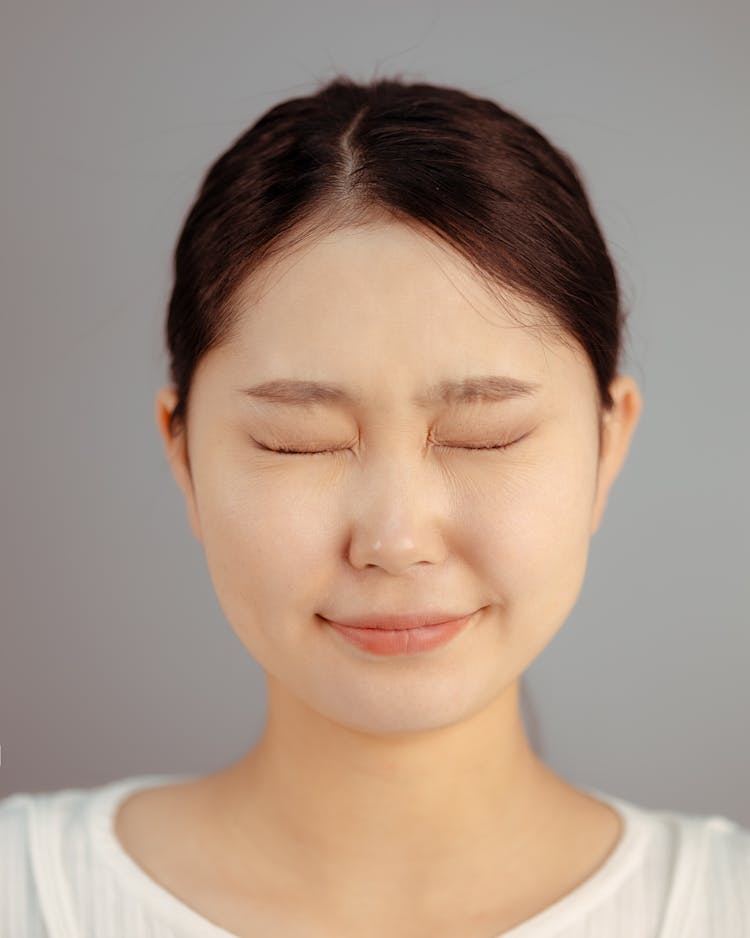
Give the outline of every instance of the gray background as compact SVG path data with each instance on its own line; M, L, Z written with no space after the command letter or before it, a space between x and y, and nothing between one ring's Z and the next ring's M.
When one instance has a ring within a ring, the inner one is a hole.
M493 3L227 2L30 3L4 0L0 33L2 342L0 356L1 521L0 794L92 785L136 773L208 771L242 754L256 739L266 713L263 673L224 621L152 416L155 390L167 379L162 333L175 239L204 171L240 132L277 101L310 92L340 70L364 81L378 74L459 86L516 109L573 156L584 176L619 269L631 318L626 369L638 380L645 400L644 415L591 550L583 593L566 624L528 671L525 711L532 739L548 763L567 778L652 807L727 815L750 827L747 365L749 5L739 2L497 2Z

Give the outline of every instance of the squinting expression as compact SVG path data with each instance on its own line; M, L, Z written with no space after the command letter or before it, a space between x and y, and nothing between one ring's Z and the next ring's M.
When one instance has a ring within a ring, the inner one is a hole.
M264 280L250 280L240 299L241 319L236 337L201 360L191 390L188 438L195 499L190 520L202 542L218 600L237 636L267 673L312 709L341 724L372 733L415 732L453 723L481 709L516 680L563 624L583 587L597 486L598 418L595 376L584 351L521 324L487 291L462 258L411 228L394 222L333 232L278 262ZM382 656L355 647L322 620L419 611L481 612L447 644L418 654ZM535 310L516 297L512 301L528 323Z

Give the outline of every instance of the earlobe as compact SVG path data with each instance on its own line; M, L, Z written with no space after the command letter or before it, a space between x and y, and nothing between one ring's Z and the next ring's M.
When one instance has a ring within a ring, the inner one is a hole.
M165 444L169 445L169 419L174 408L177 402L177 395L175 389L171 387L162 387L157 392L155 400L155 416L157 427L164 440Z
M185 498L190 526L196 538L201 542L202 539L192 479L187 455L184 429L180 429L173 434L169 425L170 416L177 402L177 394L173 387L162 387L157 393L155 401L155 414L157 426L163 439L172 473Z
M602 430L602 442L598 470L597 487L593 509L591 535L598 530L611 487L625 460L642 410L643 402L636 382L629 375L618 375L609 386L614 403L610 411L605 414Z

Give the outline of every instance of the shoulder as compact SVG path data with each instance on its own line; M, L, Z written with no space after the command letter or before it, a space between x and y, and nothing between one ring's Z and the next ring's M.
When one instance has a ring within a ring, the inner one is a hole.
M665 935L697 936L710 935L742 936L750 934L750 830L725 816L672 813L663 815L671 831L669 883L669 897Z
M727 817L715 815L694 821L697 829L696 840L702 845L700 866L707 882L713 882L716 887L744 897L750 916L750 830Z
M662 938L705 938L710 935L725 938L750 938L750 830L738 822L720 814L692 813L661 807L649 806L595 790L595 794L617 807L626 820L626 833L617 851L620 862L615 868L625 872L623 890L629 908L638 910L640 925L649 922L648 934ZM644 934L644 928L640 927L626 931Z
M31 847L30 809L39 795L23 793L17 793L0 799L0 934L16 934L35 938L46 935L40 900L34 874Z
M19 792L0 799L0 862L7 868L18 869L20 857L25 857L29 865L33 868L36 857L43 849L50 849L54 843L58 843L76 828L76 824L84 815L85 807L103 790L99 787L90 789L74 788L37 792Z
M27 793L17 793L0 799L0 888L11 890L8 884L10 877L18 885L28 883L30 870L30 808L38 795Z
M18 792L0 799L0 935L22 935L26 938L44 938L48 935L62 933L78 934L76 924L82 911L101 890L101 870L94 844L107 822L109 806L130 789L140 787L153 776L133 776L91 787L81 787L38 792Z
M696 868L709 875L724 876L730 879L734 878L739 886L747 887L750 874L750 831L739 823L722 815L704 815L671 813L666 815L673 825L678 854L693 862Z

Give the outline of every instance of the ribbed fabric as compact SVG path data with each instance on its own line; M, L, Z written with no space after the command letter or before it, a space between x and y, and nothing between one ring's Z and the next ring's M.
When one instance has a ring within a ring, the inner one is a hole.
M114 833L113 820L118 805L134 790L198 777L183 775L145 775L128 777L96 787L37 793L18 793L0 800L0 938L237 938L203 917L155 881L127 854ZM750 831L723 816L706 816L648 809L594 789L581 789L609 804L623 816L623 834L604 864L583 884L532 918L502 934L502 938L750 938Z

